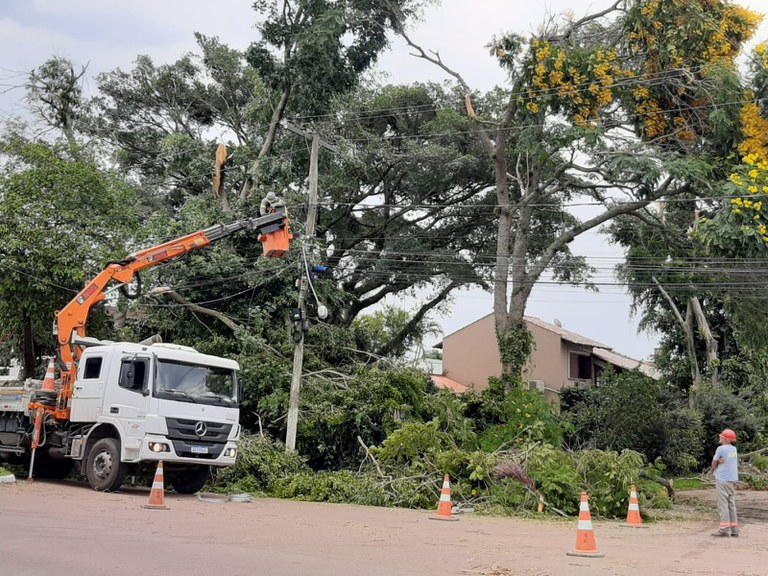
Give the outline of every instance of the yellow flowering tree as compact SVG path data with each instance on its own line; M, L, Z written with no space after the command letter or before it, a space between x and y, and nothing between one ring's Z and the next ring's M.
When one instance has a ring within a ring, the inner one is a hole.
M713 0L647 0L631 3L625 23L625 50L639 81L631 94L636 113L634 120L637 131L646 139L656 140L659 144L690 149L703 143L719 145L720 152L727 151L734 143L742 96L735 61L745 43L752 38L763 17L731 1Z
M731 255L747 258L768 256L768 160L762 160L755 154L749 154L744 158L743 163L730 177L730 183L724 187L725 201L722 210L711 218L703 218L699 226L697 235L713 254Z
M744 157L743 162L731 175L728 183L722 187L723 198L720 209L702 219L694 235L706 248L708 256L721 264L722 269L721 280L726 287L721 297L737 338L742 345L754 351L768 350L768 307L766 303L765 288L768 284L768 161L753 153Z

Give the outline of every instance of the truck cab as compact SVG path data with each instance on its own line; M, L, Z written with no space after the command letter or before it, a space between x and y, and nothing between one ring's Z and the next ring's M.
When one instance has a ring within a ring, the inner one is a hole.
M94 488L101 490L116 490L133 466L163 460L166 474L176 491L195 492L204 485L210 467L224 467L234 464L240 430L238 422L240 393L237 379L238 363L228 359L202 354L191 348L172 344L107 343L85 349L80 360L70 405L72 434L69 456L82 462L83 471Z

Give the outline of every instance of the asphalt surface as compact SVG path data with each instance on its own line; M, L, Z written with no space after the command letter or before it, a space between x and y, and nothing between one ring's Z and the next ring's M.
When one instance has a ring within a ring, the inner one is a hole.
M651 523L645 530L621 527L619 522L594 521L594 536L603 558L585 558L565 555L576 548L577 520L529 520L461 515L456 523L431 519L431 512L263 499L239 503L172 494L165 494L166 510L147 510L149 489L129 489L116 493L99 493L82 484L67 482L20 481L12 484L0 484L0 576L91 576L182 575L186 576L325 575L487 575L491 576L632 575L678 574L751 576L768 575L768 524L756 522L743 526L741 538L717 539L710 537L717 521Z

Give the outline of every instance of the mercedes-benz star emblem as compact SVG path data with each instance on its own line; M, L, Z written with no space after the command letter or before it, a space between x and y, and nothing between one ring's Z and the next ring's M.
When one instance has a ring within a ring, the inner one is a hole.
M207 426L205 422L200 421L196 423L195 428L195 432L198 437L204 437L207 432Z

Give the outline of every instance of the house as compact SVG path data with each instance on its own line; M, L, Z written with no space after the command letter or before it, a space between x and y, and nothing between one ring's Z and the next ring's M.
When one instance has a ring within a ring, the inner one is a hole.
M565 329L559 323L549 324L537 318L526 316L525 321L535 343L535 348L524 370L524 377L530 389L540 390L551 400L555 400L561 389L578 384L587 385L599 384L600 373L607 367L612 366L618 371L637 369L651 377L658 378L658 373L652 363L633 359L613 351L611 347ZM438 347L443 349L443 374L432 379L438 387L459 390L464 387L480 390L487 388L488 377L501 375L501 364L496 339L493 313L482 318L445 337Z

